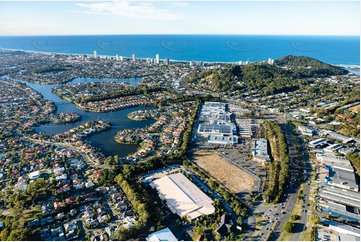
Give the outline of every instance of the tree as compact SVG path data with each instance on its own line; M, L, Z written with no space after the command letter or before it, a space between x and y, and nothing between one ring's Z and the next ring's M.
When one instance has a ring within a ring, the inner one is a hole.
M286 222L284 226L284 230L289 233L293 233L294 224L291 222Z
M128 165L124 165L123 168L122 172L124 177L124 179L128 179L132 177L132 170L130 166Z
M209 179L208 184L210 188L214 189L216 186L215 182L211 179Z
M40 178L31 183L29 183L26 189L26 193L32 197L41 195L42 192L46 191L48 186L47 182L45 182L44 178Z
M112 165L118 165L119 161L119 157L120 156L116 155L114 157L114 164Z
M114 157L112 156L110 156L106 158L104 162L104 164L111 165L112 165L114 161Z
M18 241L25 240L27 231L26 229L15 229L17 230L12 230L8 238L7 239L7 240L14 241Z
M291 220L295 221L300 219L300 216L298 215L291 215Z
M204 228L200 226L197 226L196 229L196 231L195 231L197 235L203 235L204 233Z
M237 223L238 225L242 225L243 221L241 216L240 215L237 219Z
M2 230L0 234L0 240L2 241L6 241L9 235L9 233L8 228L7 230L6 228Z
M352 165L356 170L359 175L360 173L360 158L359 153L349 153L346 155L346 159L350 160Z

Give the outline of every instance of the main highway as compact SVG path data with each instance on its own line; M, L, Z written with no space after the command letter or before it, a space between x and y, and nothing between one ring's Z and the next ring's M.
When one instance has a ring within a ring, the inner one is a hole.
M244 240L256 240L263 241L267 239L274 241L278 239L282 232L285 223L289 220L291 216L298 198L298 194L300 186L303 181L303 176L307 177L309 180L311 176L312 168L308 160L308 156L302 143L301 137L293 132L289 125L283 123L281 126L285 133L289 150L290 166L290 181L280 202L280 203L273 205L265 205L260 202L255 203L253 209L250 208L248 222L248 231L245 235ZM307 205L309 202L310 186L310 182L306 180L303 194L305 195L304 202L305 209L302 209L301 218L297 224L296 231L293 235L291 240L299 240L302 236L306 228L308 219L308 210ZM258 225L260 229L256 233L256 225L255 216L262 216L261 224ZM303 173L305 169L306 174Z

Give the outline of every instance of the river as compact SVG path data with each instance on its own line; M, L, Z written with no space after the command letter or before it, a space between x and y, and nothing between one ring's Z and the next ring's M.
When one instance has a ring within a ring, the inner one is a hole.
M155 122L154 120L138 121L133 121L127 118L127 114L133 111L143 109L154 109L154 107L137 107L128 109L105 113L88 112L78 109L76 105L66 100L62 99L55 94L51 92L51 88L57 85L44 85L36 84L20 80L16 80L26 83L30 87L36 90L41 94L42 94L44 99L51 100L56 104L57 108L56 113L67 112L75 112L82 115L82 119L78 122L65 124L47 124L39 126L35 128L35 132L44 132L48 134L55 134L64 132L72 128L81 125L84 121L101 120L109 121L113 125L111 129L91 136L86 138L94 147L99 147L106 156L113 155L117 155L120 157L124 157L136 151L139 146L137 145L119 144L114 139L117 132L122 129L141 128L150 125ZM119 82L127 82L133 85L137 85L143 78L136 78L114 79L106 78L102 79L86 78L77 78L67 83L81 83L93 81L112 82L112 81ZM2 76L6 78L8 76Z

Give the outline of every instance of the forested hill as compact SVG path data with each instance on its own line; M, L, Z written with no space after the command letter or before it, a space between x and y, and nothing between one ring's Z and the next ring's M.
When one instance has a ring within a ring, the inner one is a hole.
M326 77L334 75L339 75L346 74L349 72L339 67L336 67L308 57L288 56L275 60L274 66L266 63L253 63L246 65L227 65L217 68L195 72L188 76L184 80L186 85L199 89L208 90L219 92L224 92L235 91L246 92L254 90L261 90L267 95L282 92L298 90L301 86L309 84L310 80L308 78Z
M275 60L274 63L276 65L293 71L297 76L302 78L307 77L325 77L333 75L343 75L348 73L348 71L342 68L325 63L313 58L308 57L304 56L293 56L289 55Z

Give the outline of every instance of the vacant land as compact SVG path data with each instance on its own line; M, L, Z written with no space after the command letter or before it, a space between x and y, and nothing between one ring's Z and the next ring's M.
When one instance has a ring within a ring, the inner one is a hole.
M194 162L202 168L207 172L213 177L220 182L226 187L232 191L236 193L253 190L255 182L252 176L249 175L237 167L222 158L216 154L212 152L208 151L199 151L194 153Z
M347 110L354 112L358 112L359 108L360 110L360 105L356 105L356 106L351 107Z

